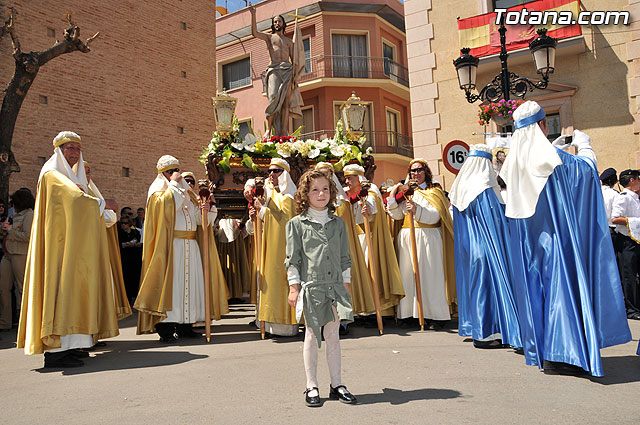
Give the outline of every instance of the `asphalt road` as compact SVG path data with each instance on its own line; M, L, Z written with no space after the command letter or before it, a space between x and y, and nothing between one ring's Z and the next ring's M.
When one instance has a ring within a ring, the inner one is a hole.
M246 325L253 315L253 306L236 305L228 317L214 324L212 341L187 340L171 345L160 343L155 335L135 336L135 316L122 321L121 336L107 340L103 351L93 352L83 367L61 371L43 368L43 356L26 356L15 347L15 331L0 333L0 423L11 424L295 424L438 424L541 423L556 424L595 423L640 424L640 357L635 354L640 334L640 321L629 321L634 340L627 344L602 350L605 378L550 375L525 364L524 357L510 349L488 350L474 349L470 340L458 336L454 325L442 331L406 331L387 321L385 334L379 337L377 329L358 327L342 340L343 381L360 402L354 406L328 400L329 377L323 347L319 355L318 375L324 406L313 409L304 406L305 378L302 359L302 337L260 340L259 333Z

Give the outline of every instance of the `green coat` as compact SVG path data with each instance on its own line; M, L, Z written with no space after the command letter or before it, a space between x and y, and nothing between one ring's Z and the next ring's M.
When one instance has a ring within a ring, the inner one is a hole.
M348 322L353 322L353 314L350 297L344 286L342 272L351 266L351 262L345 225L342 219L329 212L329 220L325 225L312 221L306 212L291 219L286 226L286 252L285 267L295 266L299 272L302 283L302 296L305 325L311 328L316 336L319 348L321 344L321 327L334 320L332 305L335 306L341 321Z

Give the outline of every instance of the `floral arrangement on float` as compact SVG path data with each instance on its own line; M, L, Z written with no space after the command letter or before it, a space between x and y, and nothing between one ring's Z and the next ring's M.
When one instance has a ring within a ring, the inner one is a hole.
M504 125L512 121L512 113L525 101L521 100L507 100L501 99L500 101L487 104L480 105L478 115L479 119L478 123L481 125L487 125L492 119L499 125Z
M223 133L214 130L209 144L203 148L199 161L206 165L209 154L217 159L217 165L226 173L230 173L232 164L240 159L240 165L259 172L259 167L254 163L255 159L286 158L299 156L307 160L318 162L326 161L335 162L334 167L338 172L346 165L355 160L364 165L363 156L371 153L372 147L362 150L367 138L363 135L352 143L345 131L342 119L338 120L333 138L322 137L318 140L311 139L303 140L298 138L302 130L302 126L289 136L273 136L269 138L259 139L250 126L248 134L244 138L240 138L238 118L234 116L233 120L232 131Z

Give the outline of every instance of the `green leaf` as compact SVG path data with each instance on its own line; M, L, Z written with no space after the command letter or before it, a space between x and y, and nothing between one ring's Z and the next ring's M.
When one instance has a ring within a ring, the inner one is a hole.
M252 169L255 171L259 171L259 167L254 163L252 159L249 155L245 153L241 162L241 164L247 168Z
M303 126L301 125L289 136L293 137L298 138L302 132Z
M229 159L228 157L224 157L223 159L218 162L218 164L224 172L225 173L229 173L230 171L230 164Z

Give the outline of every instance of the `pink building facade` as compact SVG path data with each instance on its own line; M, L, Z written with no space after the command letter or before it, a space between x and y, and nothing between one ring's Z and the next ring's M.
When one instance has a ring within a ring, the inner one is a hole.
M413 156L411 118L403 5L396 0L373 0L366 4L355 0L328 1L324 0L266 0L256 5L258 31L269 31L272 16L283 15L287 24L285 35L293 38L294 18L288 15L297 14L306 17L299 21L306 58L305 73L298 82L304 102L302 119L290 121L290 132L303 125L303 138L319 139L322 135L332 137L339 114L339 108L354 92L367 106L364 129L367 137L367 146L372 146L377 167L374 180L376 184L396 182L405 177L408 164ZM251 16L247 8L216 19L216 33L217 87L238 99L236 114L241 124L241 133L251 126L257 135L265 131L265 110L267 100L263 93L261 76L269 63L269 56L264 42L251 36Z

